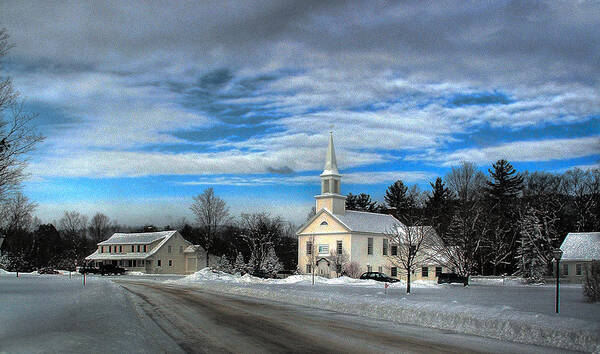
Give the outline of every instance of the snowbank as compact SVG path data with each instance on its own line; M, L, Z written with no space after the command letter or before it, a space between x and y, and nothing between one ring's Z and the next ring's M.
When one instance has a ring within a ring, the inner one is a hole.
M279 301L407 324L452 331L504 340L576 350L589 351L600 351L600 326L598 322L566 317L557 318L551 315L518 310L510 306L502 305L500 296L496 305L488 305L483 302L475 304L461 301L460 297L455 300L444 299L443 292L458 291L472 294L478 290L476 286L465 289L448 285L439 285L428 282L415 282L414 289L429 288L435 292L442 292L442 296L436 300L428 299L418 295L385 296L383 292L383 284L372 280L360 280L344 277L333 279L315 277L316 286L311 286L311 276L298 275L283 279L262 279L246 275L242 276L213 271L207 268L189 276L169 283L192 285L209 290ZM391 289L405 287L405 282L393 284ZM397 289L396 294L401 292Z

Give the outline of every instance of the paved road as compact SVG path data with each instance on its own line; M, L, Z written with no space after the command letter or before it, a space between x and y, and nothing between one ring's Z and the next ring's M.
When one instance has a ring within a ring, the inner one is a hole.
M457 353L479 352L510 353L533 352L559 352L552 349L517 344L417 327L367 319L361 317L305 307L224 294L158 283L123 280L116 281L129 292L139 311L161 329L177 344L178 348L157 348L157 352L163 351L197 353L294 353L340 352L347 353Z

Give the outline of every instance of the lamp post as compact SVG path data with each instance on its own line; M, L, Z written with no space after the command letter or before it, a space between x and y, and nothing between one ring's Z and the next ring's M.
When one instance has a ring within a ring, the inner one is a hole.
M560 249L558 248L553 250L553 257L556 261L556 287L555 306L555 310L558 315L559 312L559 286L560 270L559 263L560 265L560 260L564 252Z

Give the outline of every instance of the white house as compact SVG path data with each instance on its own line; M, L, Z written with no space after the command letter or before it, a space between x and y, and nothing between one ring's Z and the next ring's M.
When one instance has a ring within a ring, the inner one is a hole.
M318 275L328 277L335 276L340 270L331 259L338 255L346 254L349 262L356 262L362 272L372 271L384 273L393 277L406 277L402 270L390 260L390 256L396 255L398 251L398 246L393 244L388 234L398 227L405 228L400 221L390 215L384 214L346 210L345 205L346 197L341 194L341 175L338 170L332 136L330 136L324 171L321 175L321 194L315 196L316 202L316 215L306 222L297 232L298 240L298 268L301 273L308 274L314 271ZM441 271L448 272L446 268L439 264L423 261L411 276L413 280L422 279L436 280Z
M585 267L593 260L600 260L600 232L584 232L580 233L569 233L559 248L563 251L563 255L560 261L561 276L570 282L578 283L582 282Z
M132 233L115 233L108 239L97 244L97 250L85 259L97 265L110 263L123 267L130 271L138 271L150 274L190 274L204 267L206 263L206 253L203 248L186 240L176 231L164 231L160 232ZM213 265L216 258L211 254L210 260Z

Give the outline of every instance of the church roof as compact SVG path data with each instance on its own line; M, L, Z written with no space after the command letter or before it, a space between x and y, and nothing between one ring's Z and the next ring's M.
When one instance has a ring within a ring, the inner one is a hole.
M560 248L563 252L562 260L600 260L600 232L587 232L583 233L570 233L567 235Z
M161 239L171 236L178 231L162 231L160 232L132 233L115 233L108 239L97 244L99 245L124 244L148 244Z
M338 219L352 231L355 232L380 233L387 233L392 231L400 222L391 215L357 211L347 211L342 215L333 215Z

